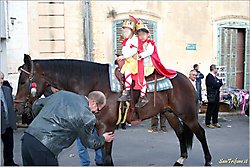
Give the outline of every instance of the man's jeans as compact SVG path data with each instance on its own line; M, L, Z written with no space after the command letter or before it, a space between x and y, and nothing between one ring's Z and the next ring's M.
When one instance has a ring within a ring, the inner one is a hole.
M90 161L88 152L87 148L83 145L82 144L79 137L76 139L77 143L77 147L80 160L80 164L83 166L88 166L90 165ZM96 165L101 165L102 163L102 147L101 147L95 150L95 161ZM95 128L93 134L96 136L98 136L98 134Z

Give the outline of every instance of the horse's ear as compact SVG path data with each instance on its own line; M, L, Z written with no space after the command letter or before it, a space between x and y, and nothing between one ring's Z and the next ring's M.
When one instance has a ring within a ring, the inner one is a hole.
M28 54L24 54L24 64L27 65L27 66L30 71L31 67L31 58Z

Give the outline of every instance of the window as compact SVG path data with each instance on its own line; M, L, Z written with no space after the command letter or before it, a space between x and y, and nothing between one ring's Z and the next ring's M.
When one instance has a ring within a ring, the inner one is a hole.
M123 20L117 20L113 22L113 53L121 54L122 47L121 43L123 42L120 40L119 40L122 33L122 28ZM155 21L148 20L142 19L141 19L145 25L149 28L151 36L149 37L152 39L157 43L157 33L156 35L157 25ZM113 55L113 60L117 59L116 58L116 55ZM127 19L123 19L125 20L129 20Z

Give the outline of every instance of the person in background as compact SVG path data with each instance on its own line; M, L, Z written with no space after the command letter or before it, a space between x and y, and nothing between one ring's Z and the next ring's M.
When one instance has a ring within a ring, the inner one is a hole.
M198 120L199 106L200 108L199 96L199 92L197 90L197 86L196 82L197 84L196 76L197 78L197 74L196 69L195 71L194 69L190 71L189 75L189 79L193 86L195 90L196 102L196 117Z
M161 131L165 133L167 132L166 123L166 115L164 113L166 112L161 112L163 113L160 113L156 115L151 118L151 129L148 130L148 132L152 132L157 133L159 131L158 128L159 119L158 116L160 117L160 127Z
M206 83L207 91L208 105L206 114L205 123L208 128L220 128L221 126L218 122L219 103L220 95L220 87L223 85L222 80L217 78L216 76L218 69L217 69L215 64L212 64L210 67L210 72L206 77ZM211 122L211 116L212 118L212 125Z
M12 93L13 89L9 82L6 80L3 81L3 86L6 86L10 88Z
M4 81L4 75L0 70L0 87L1 107L1 139L3 143L3 152L4 166L19 166L14 162L13 158L14 158L13 152L14 146L13 129L14 131L16 128L16 114L14 110L14 105L12 93L12 88L8 82L9 81Z
M201 93L202 87L201 88L202 80L204 77L204 76L199 70L199 65L198 64L194 64L193 67L193 69L197 72L196 81L196 87L198 94L198 99L201 104L202 100L202 95Z

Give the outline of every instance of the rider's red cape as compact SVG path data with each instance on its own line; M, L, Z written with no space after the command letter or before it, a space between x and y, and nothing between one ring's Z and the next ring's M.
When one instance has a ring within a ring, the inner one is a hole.
M158 55L157 47L156 46L154 41L149 39L145 42L151 43L154 47L154 51L152 55L150 56L153 64L157 72L162 75L166 77L167 78L174 78L177 74L175 70L170 69L166 69L163 64L162 64ZM143 59L142 59L138 61L138 74L132 75L133 80L135 80L135 85L134 89L139 90L143 87L144 73L144 63ZM143 51L143 45L142 41L138 38L138 53L144 52Z

